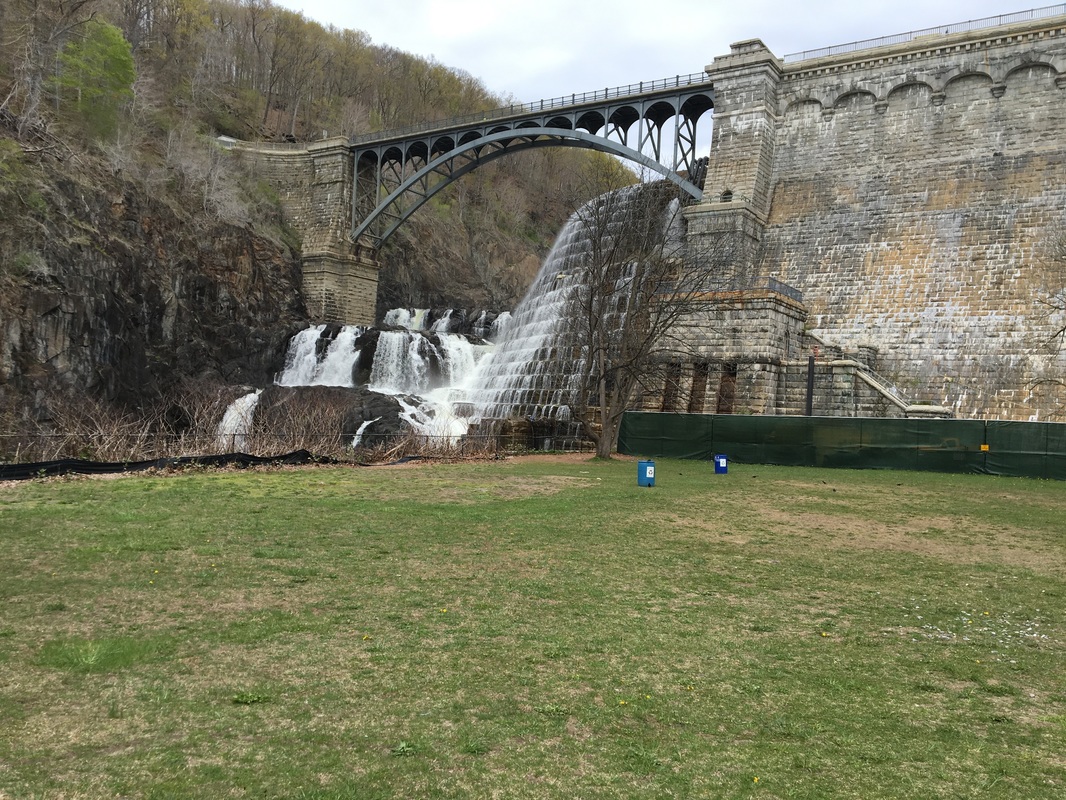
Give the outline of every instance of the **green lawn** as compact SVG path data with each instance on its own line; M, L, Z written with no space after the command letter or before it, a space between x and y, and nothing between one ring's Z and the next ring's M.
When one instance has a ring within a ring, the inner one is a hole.
M514 459L497 462L370 468L323 468L42 481L0 487L0 798L424 798L835 798L1060 798L1066 794L1066 484L992 477L738 466L716 476L710 463L658 461L655 488L639 488L632 461Z

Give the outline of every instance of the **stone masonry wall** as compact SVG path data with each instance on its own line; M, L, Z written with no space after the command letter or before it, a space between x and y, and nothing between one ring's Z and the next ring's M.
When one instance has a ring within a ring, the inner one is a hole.
M775 292L711 292L679 321L675 335L687 362L676 366L676 372L668 371L664 391L650 391L642 398L641 406L647 410L684 411L691 413L715 413L719 407L719 394L733 386L732 399L725 410L729 413L776 413L782 364L792 357L801 338L806 312L799 304ZM734 371L731 379L726 374L730 365Z
M700 234L723 226L707 221L723 214L757 216L760 251L755 268L801 289L810 314L809 327L850 349L869 344L880 350L880 370L916 400L950 406L961 417L1044 418L1049 410L1030 394L1033 381L1049 374L1066 375L1066 358L1051 359L1042 344L1052 330L1039 302L1049 241L1066 230L1066 18L952 35L773 67L746 41L708 69L715 78L716 104L728 109L728 130L715 133L704 203L688 211L694 251L708 248ZM756 186L769 167L772 178L766 206L756 190L731 211L720 194L737 186ZM780 72L777 86L751 99L751 62L762 60L762 77ZM746 118L762 120L757 144L734 133L747 104L752 106ZM713 165L736 156L747 177ZM761 112L769 97L777 104L772 119Z
M277 190L288 221L301 236L302 248L303 292L308 310L314 321L347 324L373 324L376 301L379 264L368 254L357 253L348 239L351 216L351 158L346 139L334 139L310 144L300 149L260 149L253 143L239 143L238 150L257 175L272 185Z

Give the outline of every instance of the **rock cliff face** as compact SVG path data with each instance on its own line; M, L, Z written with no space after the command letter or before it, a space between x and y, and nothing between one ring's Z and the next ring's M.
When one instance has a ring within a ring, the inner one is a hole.
M219 222L178 203L166 191L152 192L89 164L87 157L29 165L14 147L7 147L0 164L0 214L6 221L0 233L0 411L16 416L47 417L47 405L58 395L88 396L131 409L153 402L187 379L265 385L281 365L288 336L307 323L300 288L299 262L287 245L257 229Z

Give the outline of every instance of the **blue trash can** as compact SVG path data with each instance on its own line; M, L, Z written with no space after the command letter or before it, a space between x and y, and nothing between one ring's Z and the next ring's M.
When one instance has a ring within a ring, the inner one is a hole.
M728 460L726 455L719 454L714 456L714 470L715 474L727 474L728 468Z
M638 461L638 469L637 480L638 486L654 487L655 483L655 461Z

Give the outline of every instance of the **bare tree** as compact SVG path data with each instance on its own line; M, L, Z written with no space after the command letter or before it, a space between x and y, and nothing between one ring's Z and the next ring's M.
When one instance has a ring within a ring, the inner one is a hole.
M595 442L598 457L609 458L616 442L622 416L642 393L661 393L669 380L676 380L681 362L698 360L699 338L692 329L714 324L713 294L728 259L724 245L714 264L685 261L683 247L681 206L676 188L666 181L611 191L584 205L575 217L584 231L583 244L568 259L558 279L574 282L567 305L567 339L574 357L572 391L569 405L574 418L583 424L584 433Z

